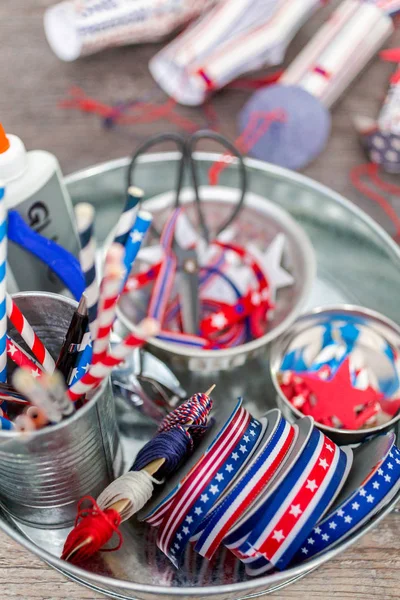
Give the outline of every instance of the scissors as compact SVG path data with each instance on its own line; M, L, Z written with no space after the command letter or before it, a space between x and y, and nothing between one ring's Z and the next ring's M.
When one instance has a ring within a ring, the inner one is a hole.
M199 186L200 177L194 156L197 144L202 140L216 141L224 148L225 152L236 157L238 163L240 179L239 196L238 201L230 215L216 231L216 236L223 232L237 217L243 206L247 188L247 174L242 154L229 140L222 135L210 130L201 130L186 138L174 132L152 136L139 146L132 156L127 175L127 188L134 184L133 181L135 168L138 158L158 144L165 142L171 142L175 144L181 155L177 168L177 174L174 207L179 208L181 201L181 195L185 173L188 168L191 178L191 182L194 192L198 220L202 236L208 245L210 241L210 233L202 207ZM180 273L179 291L183 328L186 333L197 334L200 311L199 302L199 288L198 275L199 269L197 253L194 248L183 248L175 239L173 249L176 256ZM152 223L152 230L155 235L161 237L161 233Z

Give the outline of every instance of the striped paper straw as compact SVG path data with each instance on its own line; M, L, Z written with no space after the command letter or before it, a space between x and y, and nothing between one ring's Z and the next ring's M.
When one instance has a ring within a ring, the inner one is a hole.
M92 361L92 342L91 335L88 330L85 334L79 347L78 354L76 361L76 366L72 370L69 383L70 386L77 382L83 375L88 372Z
M6 272L7 250L7 214L4 197L5 195L5 186L0 182L0 382L6 382L7 378L7 345L6 341L7 327L6 296Z
M93 206L87 203L79 203L75 208L75 212L81 247L79 255L81 265L85 280L85 293L87 300L89 327L93 341L96 337L96 324L99 294L99 288L96 273L96 245L94 235L94 225L95 211Z
M91 390L100 385L103 380L109 376L114 367L118 365L126 359L132 351L132 349L142 346L146 343L147 339L157 334L159 330L158 323L152 319L145 319L140 325L138 329L138 333L132 333L124 340L114 348L112 354L105 357L99 362L91 367L87 373L78 381L72 385L68 391L68 394L71 400L76 401Z
M104 356L107 352L110 335L115 318L117 303L119 298L121 287L121 282L124 277L125 269L123 264L124 252L124 248L118 243L114 243L110 248L107 254L103 279L101 284L97 325L97 336L93 344L93 353L92 364L98 363Z
M7 292L6 300L7 315L11 322L31 351L33 355L44 368L46 372L51 373L55 370L55 362L43 343L34 331L10 295Z
M137 215L135 222L132 228L125 245L125 254L124 263L126 271L121 287L121 291L125 286L126 282L130 275L133 264L138 254L147 233L151 225L152 220L152 216L150 212L142 210L140 210Z
M43 375L43 371L40 365L35 361L15 342L7 335L7 354L10 359L19 367L23 367L31 371L32 375L39 378Z
M128 188L128 194L126 203L117 225L115 233L114 242L118 243L125 246L137 216L139 203L142 199L144 194L141 189L133 186Z

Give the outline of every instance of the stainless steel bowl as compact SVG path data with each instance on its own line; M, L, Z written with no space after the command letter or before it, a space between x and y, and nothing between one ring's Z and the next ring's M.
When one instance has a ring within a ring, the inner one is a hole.
M272 345L270 355L270 362L271 378L277 394L277 403L286 417L292 422L297 418L304 416L302 412L293 406L283 393L278 381L278 375L281 370L282 361L290 345L295 341L297 337L311 328L322 324L333 318L341 319L339 317L351 316L360 324L365 324L371 331L379 334L390 343L393 348L400 352L400 328L394 322L375 311L351 305L339 305L331 307L318 308L302 316L291 326L289 330ZM317 423L318 428L325 432L328 437L338 444L357 444L372 435L386 432L392 429L400 419L400 412L396 417L385 423L377 426L361 429L356 431L340 429L322 425ZM373 361L376 369L381 371L388 367L388 358L386 362L383 357L378 365L377 354L371 353L366 360L366 367Z

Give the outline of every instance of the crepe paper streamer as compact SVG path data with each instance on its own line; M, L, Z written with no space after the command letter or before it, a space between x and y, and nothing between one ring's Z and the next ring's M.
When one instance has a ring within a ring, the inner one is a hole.
M23 368L30 369L33 376L39 378L43 375L43 371L42 366L33 359L15 342L7 335L7 354L10 359L18 366Z
M158 334L158 324L152 319L146 319L140 325L137 333L131 333L121 342L113 348L112 353L102 358L101 361L90 367L86 373L79 380L72 384L68 391L69 398L74 401L85 395L94 388L98 386L110 375L113 368L125 360L134 348L142 347L146 342L148 338Z
M225 86L247 71L255 70L267 65L275 65L282 62L288 45L298 30L314 11L322 5L321 0L220 0L216 7L157 54L149 63L150 70L157 83L180 104L195 105L203 104L211 93Z
M393 31L392 19L373 3L360 0L344 0L284 73L277 86L273 86L255 93L239 115L238 124L240 132L245 129L254 111L265 111L284 110L286 117L286 123L273 123L250 151L251 155L257 158L294 169L304 168L323 150L329 136L330 128L330 115L328 110L361 71Z
M7 213L4 196L6 191L4 184L0 181L0 382L6 382L7 378L7 341L6 343L7 325L6 298L6 275L7 253Z
M17 369L13 374L12 381L16 390L28 398L31 403L45 414L49 422L54 423L59 423L62 418L62 414L58 407L52 400L49 394L41 384L27 369Z
M137 217L138 207L144 195L142 189L132 186L128 187L127 199L123 211L118 221L114 237L114 242L125 246L129 235Z
M97 326L96 322L99 296L99 289L96 272L96 245L94 235L94 225L95 211L93 205L86 203L80 203L75 206L75 213L77 224L77 228L80 240L81 249L79 255L81 266L85 280L85 293L87 305L90 332L93 340L96 340Z
M277 409L267 412L268 425L263 439L247 470L236 479L233 486L206 518L201 525L202 530L195 548L203 556L210 560L220 546L224 538L237 520L265 490L267 486L284 465L297 431L284 419Z
M225 540L225 544L239 552L241 556L251 559L246 563L247 574L257 575L269 570L272 565L283 570L290 562L305 538L328 508L344 483L352 462L352 450L348 448L342 450L317 429L313 428L307 442L303 447L293 466L288 470L284 471L276 486L263 496L254 508Z
M348 482L335 504L335 508L316 525L308 536L304 538L302 546L293 559L293 563L297 563L326 551L358 530L366 521L389 501L400 487L400 452L394 444L394 433L389 433L382 437L373 439L363 444L355 453L353 470L355 475L350 474ZM382 446L386 446L387 450L382 455ZM363 477L359 477L362 472Z
M190 0L130 0L117 0L102 2L98 0L67 0L47 9L44 16L44 28L48 43L58 58L64 61L72 61L84 56L92 54L110 47L158 41L210 8L217 0L205 0L201 2L194 2Z
M162 431L152 439L138 455L130 471L110 484L100 495L96 503L92 498L87 498L94 507L87 512L82 512L80 503L74 528L65 542L62 559L77 563L89 557L102 548L115 532L119 535L120 543L111 550L116 550L122 545L122 537L118 528L121 522L127 520L144 506L153 494L154 484L161 483L152 476L159 475L161 468L165 475L171 474L191 452L190 433L184 433L182 428L188 424L186 406L192 417L191 427L206 427L213 402L209 396L213 388L205 394L197 394L176 409L178 418L174 418L174 411L169 415L170 419L166 425L167 431ZM183 418L182 423L179 419L179 413ZM176 427L170 427L173 420ZM162 422L160 429L164 429ZM145 461L146 456L150 462Z
M127 280L130 275L134 262L138 255L139 251L150 228L152 220L152 215L148 211L140 210L137 215L133 226L125 244L125 252L124 263L126 271L120 290L124 289Z
M34 331L14 301L11 296L7 293L6 300L7 316L26 344L34 356L43 367L46 372L51 373L55 370L55 362L43 343Z

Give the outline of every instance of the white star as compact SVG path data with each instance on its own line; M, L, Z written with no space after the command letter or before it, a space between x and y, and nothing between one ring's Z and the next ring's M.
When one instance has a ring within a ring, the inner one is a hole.
M281 267L282 257L286 240L284 233L279 233L264 252L260 251L256 245L251 243L247 245L248 250L256 260L266 277L270 285L271 295L273 299L278 289L294 284L294 280L293 276L287 272Z
M320 527L316 527L314 531L316 532L314 533L321 534L321 529Z
M210 492L214 495L218 493L219 491L219 490L218 486L214 485L211 485L210 490Z
M380 485L378 482L373 482L373 484L372 484L374 489L379 489Z
M232 459L236 461L237 460L239 459L239 456L235 451L232 455Z
M311 536L307 541L309 545L314 545L315 541L314 540Z
M344 512L343 509L339 509L337 512L337 514L339 517L343 517L344 516Z
M188 527L187 528L186 526L182 528L182 531L184 535L189 535L190 531Z
M300 509L300 504L296 504L298 505L291 505L291 510L290 508L289 514L293 515L294 517L298 517L302 512L301 507Z
M385 479L386 482L390 482L391 481L391 477L389 475L385 475L384 479Z
M248 443L249 441L250 443L250 439L247 435L243 437L244 442Z
M174 546L175 549L178 550L179 550L180 547L179 544L175 543Z
M328 541L329 539L329 535L325 533L325 534L322 535L322 539L325 541Z
M335 528L336 530L337 526L336 522L333 521L329 523L329 528L334 530Z
M284 539L285 539L285 537L282 530L275 530L273 534L272 538L277 541L280 542Z
M202 509L200 507L196 507L195 510L195 514L199 516L200 515L203 513Z
M35 379L39 377L40 377L41 374L39 370L38 369L34 370L32 368L31 373L31 374Z
M360 496L365 497L367 494L366 490L363 488L361 488L359 492Z
M233 470L233 466L231 464L227 464L225 468L227 472L228 471L230 474Z
M72 369L71 376L71 381L72 381L77 378L78 374L78 370L76 367Z
M354 510L358 510L360 508L360 504L358 502L354 502L352 505L352 509Z
M384 473L382 469L383 468L379 468L378 470L378 474L382 476L384 475Z
M253 438L256 434L257 433L253 430L250 430L250 436L251 434ZM395 459L398 460L400 459Z
M308 550L306 547L303 547L301 550L303 554L307 555L309 551Z
M313 493L318 487L318 486L315 481L316 480L307 480L307 483L306 488L312 491Z
M390 452L389 455L390 458L394 458L394 456L392 452Z
M334 452L334 446L333 448L330 444L326 443L325 445L326 449L330 452Z
M393 468L393 464L392 463L388 463L387 465L388 469L392 470Z
M319 462L319 466L320 466L326 470L328 468L329 464L325 459L320 459Z
M346 517L345 515L344 521L347 523L351 523L353 519L352 518L351 516L347 515Z
M170 554L175 554L175 551L172 547L170 551L172 553Z
M187 516L185 520L186 520L187 523L192 524L193 520L194 519L190 516Z
M240 449L239 447L240 450L243 454L247 452L247 447L244 445L240 445Z
M219 473L216 475L216 479L219 483L220 482L223 480L224 480L224 478L223 474Z
M81 368L85 371L86 374L89 370L91 365L92 364L88 363L86 365Z
M373 497L370 493L367 497L367 502L369 503L373 503L374 499L374 495Z
M12 344L11 343L8 347L8 353L12 356L17 352L17 348Z
M135 231L131 232L130 236L133 243L141 242L143 239L143 233L136 230L133 230Z
M180 542L182 540L182 536L179 532L177 535L177 538Z
M396 464L400 464L400 459L398 458L394 459L396 460Z
M209 498L210 497L206 494L202 494L200 500L201 498L201 502L205 503L208 502Z
M228 320L222 312L212 315L211 320L211 325L215 328L219 330L221 330L228 324Z
M251 301L254 306L256 306L260 305L261 301L261 294L257 292L254 292L251 296Z

